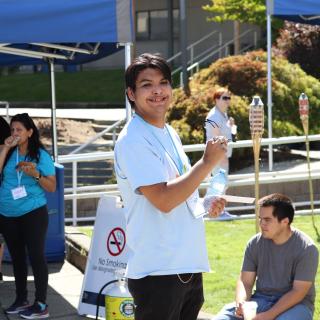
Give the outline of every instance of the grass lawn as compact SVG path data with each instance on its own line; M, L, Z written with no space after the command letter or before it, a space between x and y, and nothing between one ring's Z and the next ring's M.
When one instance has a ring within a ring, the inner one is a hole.
M255 226L253 220L238 220L240 221L216 222L206 222L206 226L207 244L212 272L204 275L205 302L203 310L213 314L217 313L225 303L231 302L234 300L236 280L239 274L242 262L243 253L247 242L251 236L255 235ZM303 231L316 240L316 235L311 223L311 216L302 217L296 216L294 222L294 226ZM316 280L316 290L318 294L316 301L316 306L314 319L320 319L320 271L319 269ZM79 228L91 237L92 232L92 228ZM316 243L319 250L320 250L320 243Z
M111 69L109 70L101 70L77 72L56 72L56 94L57 102L106 102L110 104L125 104L125 92L124 69ZM23 101L28 102L47 101L51 101L50 80L48 73L22 74L10 74L6 76L0 76L0 89L2 101ZM177 74L174 78L174 82L177 86L178 81Z
M70 73L66 72L56 72L56 92L57 102L97 102L124 103L124 70L117 70L87 71ZM35 74L12 74L0 77L0 84L1 100L6 101L25 101L29 102L36 101L50 101L51 97L49 74L43 73L37 73Z

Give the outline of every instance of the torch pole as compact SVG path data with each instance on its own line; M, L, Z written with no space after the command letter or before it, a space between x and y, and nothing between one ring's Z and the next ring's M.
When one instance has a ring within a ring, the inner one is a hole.
M260 156L261 138L263 134L264 124L264 113L263 104L259 96L254 96L251 105L250 103L249 118L251 135L253 146L254 159L255 175L255 186L254 190L255 194L255 221L256 233L258 233L260 225L259 216L259 173L259 162Z
M302 120L302 123L305 135L306 140L305 140L307 155L307 163L308 175L309 187L310 199L311 213L312 219L312 223L315 229L316 229L316 227L314 215L314 202L313 185L311 175L310 155L310 145L308 135L309 127L309 123L308 118Z
M255 177L255 218L256 224L255 222L256 227L256 231L258 234L259 230L259 204L258 206L259 198L259 168L260 148L260 137L257 133L252 136L253 146L254 157Z

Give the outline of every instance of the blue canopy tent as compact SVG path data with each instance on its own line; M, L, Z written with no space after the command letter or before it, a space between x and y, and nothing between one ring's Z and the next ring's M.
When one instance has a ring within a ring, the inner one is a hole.
M132 4L131 0L48 0L44 1L32 0L25 1L17 0L0 0L0 65L21 65L49 63L50 67L52 94L52 112L53 142L54 148L53 153L55 160L57 156L56 115L54 68L54 64L80 64L99 59L115 52L120 49L119 45L125 45L125 64L130 63L130 45L133 40L133 31ZM131 110L127 110L128 117Z
M271 16L273 15L279 18L286 20L309 24L320 24L320 4L319 0L266 0L267 10L267 29L268 73L268 138L272 138L272 92L271 71L272 67L271 52ZM272 145L269 145L269 170L272 171L273 162Z
M318 0L297 0L293 1L279 0L275 0L274 3L273 9L271 13L272 14L281 19L293 21L301 23L314 24L320 24L320 4Z

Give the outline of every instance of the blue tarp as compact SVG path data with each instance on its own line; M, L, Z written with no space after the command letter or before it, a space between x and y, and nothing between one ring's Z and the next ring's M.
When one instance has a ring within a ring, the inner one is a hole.
M30 50L56 52L56 50L30 45L33 43L57 43L74 46L81 43L80 47L88 48L87 42L94 48L95 43L103 43L100 47L98 55L76 54L73 60L67 63L82 63L94 60L113 53L119 48L115 47L117 43L127 43L133 41L132 26L132 9L131 0L45 0L41 1L37 0L0 0L0 43L9 44L16 44L9 47L17 47ZM39 63L38 59L21 58L6 54L0 55L0 64L24 64ZM65 64L62 60L54 62Z
M282 19L287 20L293 21L301 23L312 24L320 24L320 0L266 0L271 14Z

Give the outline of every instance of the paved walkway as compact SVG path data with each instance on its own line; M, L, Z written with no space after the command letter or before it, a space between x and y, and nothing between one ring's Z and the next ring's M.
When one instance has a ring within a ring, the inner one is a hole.
M77 314L77 307L82 284L83 274L69 263L65 261L64 263L49 263L49 280L48 297L47 301L49 305L50 319L71 320L82 319L84 318ZM12 269L11 264L3 263L4 282L0 284L0 301L1 305L0 316L0 320L17 319L22 319L17 315L5 315L2 309L10 305L13 301L15 294L14 278L12 274ZM33 276L28 276L29 301L33 302L34 289L33 284Z
M69 320L77 320L84 319L84 317L78 315L77 310L84 274L68 262L64 261L63 263L49 263L49 283L47 303L49 304L50 319ZM0 320L13 320L22 319L17 315L5 315L3 309L11 304L15 296L14 278L12 272L12 264L4 263L2 268L4 276L4 282L0 284ZM28 276L29 301L33 302L34 289L33 276ZM198 319L199 320L209 320L213 317L210 314L200 313Z

